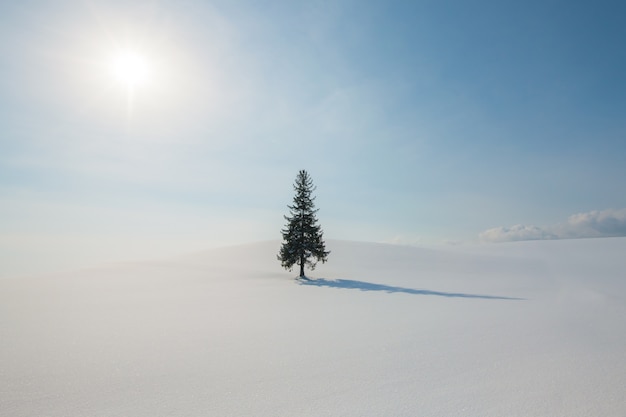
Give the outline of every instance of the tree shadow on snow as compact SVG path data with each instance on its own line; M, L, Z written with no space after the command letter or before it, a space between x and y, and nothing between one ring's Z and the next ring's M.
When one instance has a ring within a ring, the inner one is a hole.
M321 278L319 279L298 278L297 280L300 285L347 289L354 289L362 291L378 291L390 293L401 293L417 295L428 295L455 298L468 298L483 299L506 300L525 300L524 298L520 298L500 296L474 294L442 292L426 290L422 290L384 285L354 280L339 279L331 280Z

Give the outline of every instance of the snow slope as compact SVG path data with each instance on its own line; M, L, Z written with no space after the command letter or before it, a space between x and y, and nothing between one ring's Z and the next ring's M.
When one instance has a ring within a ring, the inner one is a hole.
M278 241L219 249L170 261L129 263L50 276L0 280L0 417L168 416L360 416L626 416L626 238L607 239L527 242L439 250L329 240L330 261L310 274L314 281L298 282L276 262Z

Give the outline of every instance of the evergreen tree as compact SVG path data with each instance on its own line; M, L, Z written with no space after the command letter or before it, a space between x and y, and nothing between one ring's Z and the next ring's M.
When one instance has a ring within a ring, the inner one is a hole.
M281 232L284 240L278 258L285 269L291 270L294 264L298 264L300 268L300 277L305 279L304 268L306 264L312 271L318 261L326 262L329 252L325 250L325 245L321 228L317 223L316 214L318 210L314 206L315 198L311 195L315 188L309 175L305 170L300 170L294 185L295 194L292 206L287 206L290 210L290 216L283 216L287 221L287 225Z

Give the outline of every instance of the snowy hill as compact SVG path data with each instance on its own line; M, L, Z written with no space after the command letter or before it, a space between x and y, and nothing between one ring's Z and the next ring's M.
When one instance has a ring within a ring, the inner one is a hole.
M626 238L561 241L541 241L444 249L429 249L328 240L329 262L310 273L311 282L296 282L277 262L278 241L218 249L168 261L128 263L49 276L0 280L0 417L166 416L552 416L626 416Z

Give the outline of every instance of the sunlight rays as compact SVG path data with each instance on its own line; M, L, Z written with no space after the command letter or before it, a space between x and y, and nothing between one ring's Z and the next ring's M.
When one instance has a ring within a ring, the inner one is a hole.
M109 70L110 74L117 84L121 85L126 90L126 107L127 119L131 119L134 109L136 94L138 89L148 87L153 80L154 72L154 63L149 60L146 56L135 50L130 48L120 49L110 58L109 65Z
M120 51L112 58L110 68L112 74L117 81L125 85L131 90L139 86L145 85L150 81L152 69L151 64L144 56L131 49L127 49Z

